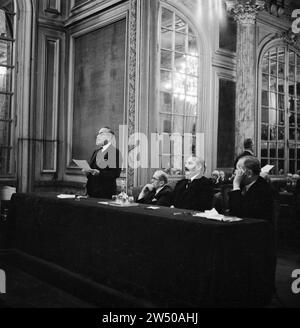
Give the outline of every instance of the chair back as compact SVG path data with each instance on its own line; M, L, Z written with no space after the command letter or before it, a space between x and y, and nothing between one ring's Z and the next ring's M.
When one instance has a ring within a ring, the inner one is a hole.
M221 186L222 204L223 212L225 213L228 209L229 211L229 192L232 191L233 187L233 185L231 184L225 184Z

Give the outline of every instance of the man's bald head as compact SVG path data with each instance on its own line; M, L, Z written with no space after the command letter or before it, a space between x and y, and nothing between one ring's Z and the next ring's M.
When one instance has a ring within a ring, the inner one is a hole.
M100 129L96 138L96 145L99 146L104 146L105 144L114 143L115 143L115 135L113 131L108 127L104 127Z
M256 157L252 156L244 156L238 161L237 166L239 168L247 169L252 171L253 175L259 176L261 171L261 166L260 162Z
M201 158L197 156L192 156L188 158L185 163L185 168L186 178L190 179L192 177L196 175L203 176L206 169L206 165L204 160Z

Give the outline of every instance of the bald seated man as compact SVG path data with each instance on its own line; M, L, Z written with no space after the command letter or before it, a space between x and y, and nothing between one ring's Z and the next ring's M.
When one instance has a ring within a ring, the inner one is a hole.
M94 152L90 160L90 164L91 170L83 170L87 177L87 183L86 187L88 196L98 198L111 199L116 192L116 179L120 176L121 170L120 165L121 155L118 149L114 147L115 141L115 134L108 126L100 129L96 138L96 146L97 148Z
M271 221L273 212L274 193L269 183L260 176L261 170L261 166L259 161L256 157L250 156L246 156L239 159L237 163L237 168L235 172L235 176L233 182L233 190L229 194L229 204L230 214L243 218L256 218Z
M170 206L171 204L172 191L171 186L167 185L168 181L168 175L163 171L159 170L154 173L152 178L151 183L145 185L141 191L137 201L137 203L148 204L163 206Z
M176 185L173 194L173 204L176 208L193 210L202 211L208 210L212 208L213 190L213 185L210 179L206 178L204 175L206 168L205 161L197 156L192 156L186 160L185 167L185 179L179 181Z

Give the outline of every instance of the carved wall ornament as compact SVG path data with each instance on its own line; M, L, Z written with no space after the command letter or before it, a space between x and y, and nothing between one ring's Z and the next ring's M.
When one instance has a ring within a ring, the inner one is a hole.
M128 84L128 136L129 136L135 133L136 107L136 68L137 60L136 56L137 50L137 0L130 0L129 27L129 61ZM127 184L128 190L132 188L134 184L134 169L129 166L127 168ZM131 149L128 149L128 153L129 153Z
M228 11L232 13L234 18L238 23L245 24L255 24L256 19L259 11L264 10L265 6L265 1L261 0L253 0L249 1L237 0L226 0L226 6Z
M280 38L290 45L295 46L300 40L299 34L297 34L293 33L292 29L290 27L287 31L283 31L282 33L278 35L279 37Z

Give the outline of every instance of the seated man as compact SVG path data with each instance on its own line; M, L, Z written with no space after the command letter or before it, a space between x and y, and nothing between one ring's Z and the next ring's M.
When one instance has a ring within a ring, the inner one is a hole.
M220 172L219 170L219 177L220 175L219 179L219 183L221 186L225 184L228 184L229 182L228 178L226 176L225 172L221 170Z
M173 205L177 208L187 209L194 210L203 211L208 210L212 208L213 190L213 185L210 179L204 178L205 169L206 169L204 160L194 156L188 158L185 164L185 174L186 178L178 182L175 187L173 194Z
M168 175L164 172L159 170L154 173L152 178L152 182L150 184L146 184L143 188L138 198L137 203L150 204L164 206L171 206L171 201L172 191L171 187L167 185L168 181Z
M220 186L220 181L219 183L220 175L220 174L218 170L214 170L211 175L211 180L213 184L214 188L219 188Z
M261 168L259 160L252 156L247 156L242 158L238 161L233 182L233 190L229 194L229 204L230 214L233 215L244 218L257 218L272 221L273 208L274 194L269 183L260 176Z

